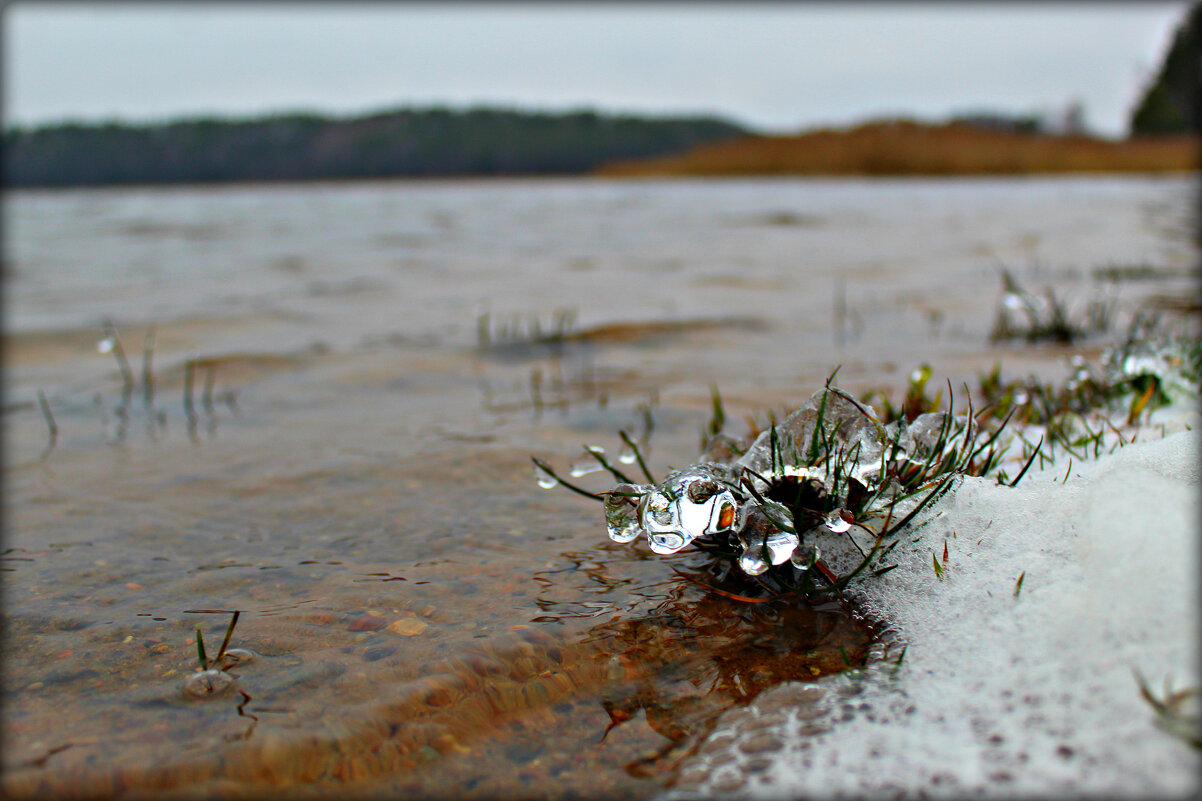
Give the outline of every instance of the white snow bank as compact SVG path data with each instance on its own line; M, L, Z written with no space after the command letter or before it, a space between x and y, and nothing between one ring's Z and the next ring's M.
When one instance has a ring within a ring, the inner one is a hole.
M1197 684L1199 475L1199 437L1196 431L1168 435L1145 429L1139 440L1099 460L1075 465L1065 483L1066 462L1025 478L1017 488L1000 487L991 479L967 479L930 520L895 549L899 568L860 585L863 605L873 617L888 622L907 648L903 662L894 668L899 646L873 668L803 689L787 685L761 695L753 706L726 715L669 796L738 794L767 798L962 796L970 793L998 797L1074 795L1157 797L1194 796L1200 790L1200 752L1155 726L1153 709L1140 696L1132 670L1137 668L1156 692L1168 677L1177 689ZM935 575L931 554L941 557L946 539L949 556L942 580ZM1019 596L1014 593L1019 574L1025 575Z

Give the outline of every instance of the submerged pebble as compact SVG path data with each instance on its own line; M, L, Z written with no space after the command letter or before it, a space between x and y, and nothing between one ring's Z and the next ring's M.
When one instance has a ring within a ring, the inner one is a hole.
M429 625L415 617L403 617L388 624L387 628L390 632L407 637L419 635L425 631Z

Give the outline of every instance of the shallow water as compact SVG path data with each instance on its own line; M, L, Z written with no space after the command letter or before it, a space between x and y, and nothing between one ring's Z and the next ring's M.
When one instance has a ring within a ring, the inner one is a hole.
M1001 359L1009 374L1064 375L1067 355L1092 348L1001 348L987 342L1004 262L1033 290L1049 284L1079 300L1106 291L1128 303L1190 291L1192 178L1095 178L1047 180L400 183L9 193L4 205L8 280L5 340L4 787L16 795L110 796L115 789L194 795L403 791L418 796L646 797L675 782L680 761L705 743L718 717L781 682L817 684L870 653L874 630L845 610L738 604L672 572L670 564L719 586L700 554L664 558L607 541L599 506L565 492L540 490L531 477L530 453L566 469L587 442L618 451L620 427L650 438L653 470L692 461L716 383L736 431L746 414L798 404L836 367L847 389L898 388L921 361L958 384ZM180 687L196 665L195 626L214 652L233 609L243 610L230 644L258 655L236 672L235 691L190 701ZM96 352L104 317L117 325L136 380L126 399L114 356ZM1143 265L1139 280L1100 283L1094 267ZM141 383L143 337L153 324L152 392ZM58 432L52 444L36 396L43 389ZM185 406L186 361L196 356L191 406Z

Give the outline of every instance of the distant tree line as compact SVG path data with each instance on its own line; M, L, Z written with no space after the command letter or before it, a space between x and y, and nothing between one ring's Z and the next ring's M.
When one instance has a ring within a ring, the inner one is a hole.
M1132 115L1130 128L1133 135L1202 132L1202 2L1195 2L1175 32L1174 38L1154 82L1150 85Z
M742 135L747 131L735 123L712 117L649 118L582 111L554 114L483 108L460 110L432 108L399 110L351 118L332 118L314 114L290 114L240 120L201 118L156 124L72 123L5 131L3 142L3 183L9 187L329 179L410 176L416 177L569 174L587 172L607 161L665 155L683 151L694 145Z

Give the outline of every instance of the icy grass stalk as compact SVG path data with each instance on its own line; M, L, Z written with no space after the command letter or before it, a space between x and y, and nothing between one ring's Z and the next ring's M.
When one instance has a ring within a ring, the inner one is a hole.
M649 483L653 484L657 483L652 474L648 468L643 456L641 448L636 440L623 430L618 433L626 446L630 448L637 463Z
M536 467L536 475L540 475L539 482L546 488L561 486L573 492L596 501L605 501L601 494L590 492L562 478L544 461L532 456L531 460Z

